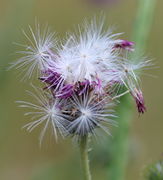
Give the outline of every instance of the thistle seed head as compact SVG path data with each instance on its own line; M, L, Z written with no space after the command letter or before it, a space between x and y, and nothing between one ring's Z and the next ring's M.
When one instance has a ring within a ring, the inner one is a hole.
M136 102L139 113L144 113L146 109L142 93L139 86L139 70L144 69L150 65L149 61L140 62L136 64L126 57L125 51L132 53L134 49L134 43L129 41L119 39L120 33L114 35L110 29L105 31L103 27L104 22L103 20L99 23L95 20L90 22L85 22L83 25L79 27L78 33L71 33L64 42L58 43L54 37L47 29L41 33L41 27L37 26L37 30L35 34L31 27L30 28L32 39L25 33L24 33L31 45L25 46L27 50L21 52L26 55L20 59L12 66L15 66L23 71L27 69L25 76L29 78L37 72L37 77L44 86L44 88L36 91L36 95L32 94L38 102L38 105L27 102L21 101L21 107L31 108L37 111L26 113L26 115L34 115L33 119L37 118L39 119L26 125L28 130L32 130L39 124L45 123L45 126L41 134L41 140L45 132L50 124L57 139L58 133L64 137L69 135L78 137L79 138L88 134L92 134L95 135L96 129L102 129L108 133L107 124L113 125L116 123L110 118L114 117L112 109L115 99L127 93L118 91L122 87L131 93ZM38 98L37 94L40 94ZM46 96L43 95L45 92Z

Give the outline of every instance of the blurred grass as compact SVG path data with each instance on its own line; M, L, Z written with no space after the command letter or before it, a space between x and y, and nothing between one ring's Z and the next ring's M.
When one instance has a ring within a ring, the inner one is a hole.
M35 0L21 1L23 0L14 0L7 4L7 0L6 2L6 6L8 7L5 7L7 12L6 13L2 22L0 26L1 27L0 32L0 44L1 54L0 56L1 60L1 64L0 79L1 83L5 83L6 81L5 76L9 73L6 73L5 68L7 64L8 62L9 64L9 58L11 61L11 54L15 53L12 51L14 50L13 45L13 41L17 41L20 40L20 29L26 25L27 25L29 21L32 17L33 8L35 7ZM3 87L2 85L1 88Z
M81 0L45 0L27 0L8 0L6 1L0 0L1 19L0 26L0 80L1 84L0 89L0 157L0 179L5 180L35 180L32 178L40 178L44 179L45 174L49 175L49 180L53 174L53 167L55 180L73 180L80 179L81 172L78 158L78 151L72 147L72 144L68 141L57 144L53 143L53 138L48 136L41 149L39 147L38 137L40 128L30 134L20 128L29 120L23 114L23 110L18 108L14 101L19 100L28 100L29 98L25 92L26 89L30 90L28 83L21 83L15 70L5 71L9 62L16 60L17 56L12 54L20 48L14 46L12 42L24 43L24 38L21 32L21 28L26 29L29 24L33 25L36 16L40 23L44 24L48 23L54 31L58 32L59 36L63 37L66 31L72 30L74 26L82 21L86 17L91 17L96 14L99 15L102 10L106 17L106 24L116 26L116 32L125 32L122 39L129 39L132 30L133 20L135 16L137 5L137 0L133 1L127 0L119 0L119 3L106 7L103 9L89 6ZM148 109L146 114L140 117L136 114L133 122L132 127L129 145L130 149L129 154L129 160L127 172L127 180L136 180L140 179L140 174L142 167L152 159L157 159L163 150L163 145L162 141L163 133L162 129L163 125L162 116L163 98L162 94L163 88L162 81L163 71L162 67L163 63L162 58L162 44L163 40L162 33L163 32L162 11L163 1L157 1L157 6L156 13L146 52L151 57L156 59L157 64L160 68L156 70L150 70L149 73L157 76L159 78L143 77L143 88ZM91 162L93 177L94 180L107 179L107 175L104 162L106 153L100 151L100 144L92 146L95 148L98 147L99 151L97 150L95 155L92 155ZM108 147L103 146L104 152ZM114 137L109 140L114 141ZM95 153L93 148L92 153Z
M136 15L136 17L133 30L132 39L136 44L135 48L136 48L133 55L132 56L133 60L141 61L137 58L140 57L143 55L147 45L147 41L149 37L150 31L151 33L151 28L153 24L153 20L155 16L155 10L156 0L138 0L139 4L138 9Z

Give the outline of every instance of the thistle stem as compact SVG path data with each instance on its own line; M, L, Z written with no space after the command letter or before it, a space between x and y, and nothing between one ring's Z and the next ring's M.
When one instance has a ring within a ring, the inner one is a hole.
M91 176L89 164L88 151L88 136L86 135L84 136L83 136L80 142L80 147L81 161L81 165L82 167L84 180L91 180Z

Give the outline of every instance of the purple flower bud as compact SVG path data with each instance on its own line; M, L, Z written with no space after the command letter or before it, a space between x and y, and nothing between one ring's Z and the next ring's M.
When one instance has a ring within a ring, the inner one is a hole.
M144 102L144 98L141 90L135 89L135 92L133 93L131 93L135 100L137 106L138 112L143 114L146 110L145 103Z
M76 89L78 90L76 90L78 93L78 95L81 95L86 92L87 88L90 87L90 83L89 80L84 80L86 81L80 82L78 83L78 87Z
M119 48L131 51L134 51L133 45L134 47L134 42L129 41L125 40L117 40L119 41L115 44L114 48Z
M97 80L97 82L95 82L95 92L98 94L102 94L103 93L102 80L98 78L96 78Z
M57 97L65 99L71 96L72 96L74 90L74 86L72 84L68 84L66 85L60 90L56 93L56 97Z
M61 79L61 76L57 73L52 71L52 70L49 69L47 70L43 72L41 72L45 75L39 78L42 82L45 82L50 85L47 87L55 88L56 88L56 87Z

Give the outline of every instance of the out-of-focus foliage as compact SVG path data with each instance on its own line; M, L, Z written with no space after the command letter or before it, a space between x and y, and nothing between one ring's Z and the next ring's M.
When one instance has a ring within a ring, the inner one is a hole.
M160 161L155 163L154 163L148 167L147 168L146 170L145 175L146 180L163 180L163 160Z

